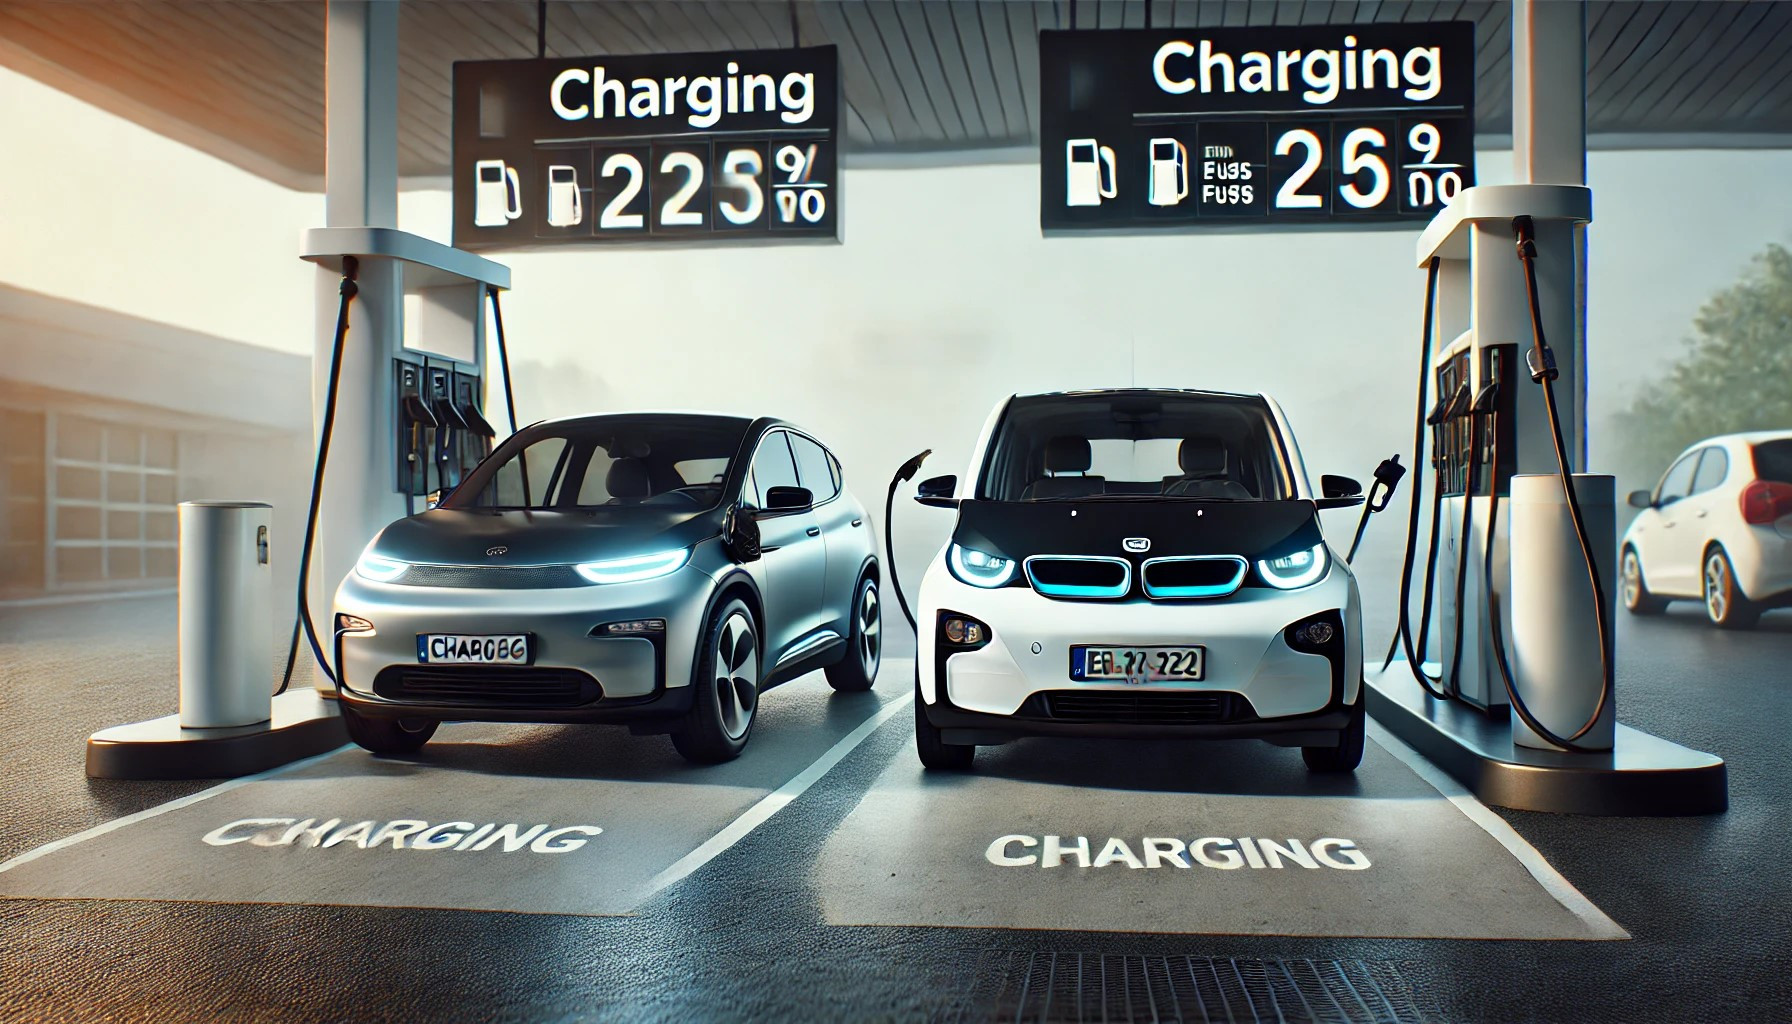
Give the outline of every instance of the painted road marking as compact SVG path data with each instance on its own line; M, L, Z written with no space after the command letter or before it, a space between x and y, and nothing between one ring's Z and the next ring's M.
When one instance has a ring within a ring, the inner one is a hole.
M1548 860L1496 813L1481 803L1465 788L1379 724L1371 721L1369 736L1377 744L1398 758L1503 846L1562 906L1581 919L1599 938L1630 939L1630 933L1602 911L1551 865Z
M890 662L881 692L836 695L815 676L767 694L752 745L741 759L714 767L686 765L663 736L633 736L617 727L450 725L415 759L375 759L355 746L207 789L16 856L0 872L0 895L16 898L84 898L449 908L601 916L631 914L641 901L720 855L809 788L912 700L906 663Z

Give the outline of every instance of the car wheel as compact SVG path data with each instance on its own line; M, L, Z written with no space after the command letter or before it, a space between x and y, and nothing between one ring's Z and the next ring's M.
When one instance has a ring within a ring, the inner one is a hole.
M869 690L875 681L881 657L881 614L876 581L868 576L860 581L853 604L852 625L848 651L841 661L824 669L829 684L835 691L854 692Z
M1621 590L1624 606L1629 613L1639 615L1656 615L1664 611L1667 602L1651 593L1645 583L1639 558L1634 548L1626 548L1623 555L1621 574Z
M1359 766L1364 752L1366 721L1366 703L1359 689L1359 699L1356 704L1348 708L1349 718L1347 726L1341 731L1338 746L1322 747L1302 747L1303 759L1309 771L1324 773L1351 773Z
M711 615L700 656L697 678L693 682L692 706L681 728L672 733L672 742L679 753L692 762L721 763L737 757L747 744L757 712L760 675L760 646L751 611L742 599L734 598L723 603Z
M415 753L423 747L434 734L439 723L431 720L382 718L363 715L347 703L339 700L339 710L350 739L363 748L377 755L403 755Z
M976 749L974 745L949 744L943 741L941 730L933 725L927 717L924 703L921 698L917 681L914 704L916 715L915 722L916 744L920 760L927 769L934 770L964 771L972 768Z
M1759 610L1743 595L1735 581L1733 568L1723 548L1713 547L1706 555L1703 576L1705 606L1709 620L1720 628L1735 629L1751 627L1759 617Z

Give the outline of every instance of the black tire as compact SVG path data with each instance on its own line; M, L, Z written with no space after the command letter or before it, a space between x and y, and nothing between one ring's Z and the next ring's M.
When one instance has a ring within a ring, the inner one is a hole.
M1639 558L1634 548L1626 547L1622 553L1620 584L1623 603L1628 613L1644 616L1660 615L1667 608L1667 601L1651 593L1646 584Z
M862 692L872 688L881 662L881 609L876 580L866 575L855 588L851 608L852 623L846 652L840 661L825 668L825 675L830 686L838 692Z
M1337 746L1301 748L1303 759L1309 771L1317 773L1351 773L1359 766L1364 752L1366 725L1366 703L1359 685L1359 699L1356 704L1348 707L1349 721L1340 734L1340 741Z
M726 762L739 756L750 738L758 707L761 658L759 635L750 609L743 600L733 597L717 606L706 625L693 681L692 706L680 727L670 735L674 746L688 761L710 764Z
M406 755L415 753L423 747L435 733L439 723L431 720L383 718L363 715L346 702L339 700L338 705L348 735L355 743L376 755Z
M1703 564L1703 594L1707 617L1712 624L1722 629L1743 629L1752 627L1758 620L1762 610L1744 595L1735 581L1733 566L1722 548L1714 546L1706 552Z
M917 681L916 693L914 702L916 715L915 722L916 744L920 760L928 770L965 771L972 769L976 749L974 745L947 744L942 739L941 730L934 726L927 717Z

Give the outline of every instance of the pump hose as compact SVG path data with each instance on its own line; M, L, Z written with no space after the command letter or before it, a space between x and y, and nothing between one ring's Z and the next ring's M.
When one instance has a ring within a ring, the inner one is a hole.
M1403 561L1398 622L1396 633L1383 666L1384 670L1391 665L1397 648L1402 646L1415 680L1431 697L1448 700L1449 693L1433 688L1436 682L1424 670L1412 637L1410 618L1410 598L1423 488L1423 472L1416 475L1410 502L1408 531ZM1427 424L1426 403L1430 373L1431 337L1433 333L1437 285L1442 258L1434 257L1429 261L1421 344L1421 361L1414 434L1414 460L1424 449L1424 432ZM1432 587L1438 537L1437 526L1442 487L1440 482L1433 500L1430 547L1420 632L1421 643L1428 634Z
M515 433L519 426L516 414L512 381L498 287L494 285L488 285L487 291L492 307L501 373L505 391L507 415L510 423L511 432ZM520 465L527 460L518 460Z
M1548 743L1578 753L1606 753L1577 743L1594 728L1609 703L1614 689L1614 670L1610 632L1604 589L1573 483L1553 389L1556 374L1553 355L1544 336L1534 268L1535 250L1530 217L1514 218L1518 258L1524 267L1533 338L1531 369L1533 377L1544 389L1546 415L1550 425L1559 478L1593 592L1601 665L1601 689L1591 715L1582 726L1564 738L1543 725L1529 709L1515 685L1506 656L1499 599L1491 590L1491 572L1484 573L1488 596L1495 656L1513 708L1525 725ZM1497 487L1488 525L1487 562L1491 565L1493 518L1497 513ZM1494 467L1498 467L1497 435L1494 442Z
M309 605L308 585L321 497L321 489L333 432L342 359L349 326L349 306L359 290L356 281L359 261L351 254L343 256L343 276L339 287L340 299L320 436L315 462L300 561L297 591L298 610L281 683L274 695L285 693L291 683L297 657L299 635L302 630L322 671L332 684L337 683L337 676L318 640Z
M913 477L932 450L928 448L903 464L892 478L886 496L884 528L885 553L888 564L891 586L903 615L912 628L918 632L918 625L900 586L897 563L893 548L893 505L897 486Z

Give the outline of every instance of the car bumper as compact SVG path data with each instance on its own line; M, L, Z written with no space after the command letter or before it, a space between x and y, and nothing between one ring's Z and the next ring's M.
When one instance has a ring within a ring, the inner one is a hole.
M1792 601L1792 517L1780 520L1785 526L1767 525L1747 527L1744 534L1726 542L1737 584L1750 600L1764 604L1777 604Z
M930 721L940 728L1026 735L1257 737L1295 744L1331 741L1348 720L1345 708L1361 699L1360 605L1354 580L1339 562L1317 584L1289 592L1247 587L1228 598L1191 602L1053 600L1021 586L984 590L958 582L937 559L922 585L917 670L920 696ZM1197 682L1082 682L1070 680L1071 647L1092 644L1131 646L1198 644L1205 648L1204 678ZM1293 649L1283 635L1287 626L1330 611L1341 620L1342 635L1332 656ZM943 611L974 617L990 628L991 640L979 649L955 652L937 638L936 625ZM1060 706L1067 695L1073 704L1106 703L1105 720L1092 720L1087 706L1067 715ZM1115 704L1130 704L1135 711L1114 710ZM1113 695L1091 702L1087 695Z
M569 722L625 720L679 714L688 708L693 656L714 589L712 577L688 565L663 578L632 583L532 590L410 586L376 583L351 574L338 589L333 610L372 622L373 631L344 634L334 639L339 698L367 715L457 720ZM529 666L420 664L417 636L436 633L484 635L529 634L532 648ZM665 619L666 631L655 636L592 636L592 629L612 621Z

